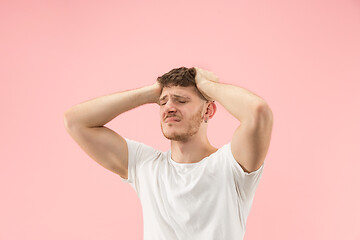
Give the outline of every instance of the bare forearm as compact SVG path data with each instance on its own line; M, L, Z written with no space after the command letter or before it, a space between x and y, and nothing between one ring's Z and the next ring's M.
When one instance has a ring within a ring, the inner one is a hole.
M218 102L236 118L241 121L254 117L258 112L260 110L266 109L267 104L263 99L255 94L244 88L238 86L222 83L210 81L203 81L199 87L210 97L214 100Z
M96 127L104 125L113 119L120 114L144 104L151 103L155 103L158 99L158 90L153 86L146 86L141 88L110 94L92 99L74 106L69 109L64 113L64 117L67 127L75 126Z

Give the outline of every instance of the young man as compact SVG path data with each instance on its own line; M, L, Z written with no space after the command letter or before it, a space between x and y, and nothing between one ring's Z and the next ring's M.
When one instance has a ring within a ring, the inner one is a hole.
M267 103L260 97L241 87L220 83L217 76L210 72L196 67L192 68L181 67L174 69L158 78L155 84L137 89L107 95L75 105L65 112L64 117L66 130L85 152L102 166L119 175L123 181L129 183L135 190L141 201L144 219L144 239L149 240L211 240L235 240L243 239L247 220L252 204L256 189L260 180L264 166L264 161L270 142L273 120L272 112ZM146 103L157 103L160 107L160 121L163 135L171 141L171 150L162 152L142 143L122 137L104 125L120 114ZM218 149L210 144L207 135L207 127L216 110L215 100L219 103L240 122L230 142Z

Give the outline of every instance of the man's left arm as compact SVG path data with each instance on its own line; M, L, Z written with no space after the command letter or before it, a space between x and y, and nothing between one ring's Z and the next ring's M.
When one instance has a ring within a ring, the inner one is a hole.
M216 101L220 103L230 114L240 121L240 124L235 131L231 141L231 150L234 157L245 172L252 172L260 168L264 161L269 147L271 136L273 121L273 115L271 110L267 103L262 98L247 90L238 86L218 82L218 77L211 72L195 67L196 71L196 76L195 78L197 87L202 94L209 100Z

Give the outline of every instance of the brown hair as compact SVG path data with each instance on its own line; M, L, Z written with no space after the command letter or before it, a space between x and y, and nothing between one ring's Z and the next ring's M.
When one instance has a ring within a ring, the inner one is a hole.
M161 88L168 87L176 86L180 86L184 87L193 86L195 90L201 99L207 101L207 100L200 92L196 86L195 75L196 77L196 70L194 67L190 68L183 67L177 68L175 68L166 73L161 76L158 77L157 80L160 84Z

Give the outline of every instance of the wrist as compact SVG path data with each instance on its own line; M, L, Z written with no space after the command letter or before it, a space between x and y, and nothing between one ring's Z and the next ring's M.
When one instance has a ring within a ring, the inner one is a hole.
M160 85L156 82L155 84L145 87L147 88L148 96L148 103L158 103L162 89Z

